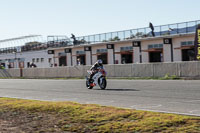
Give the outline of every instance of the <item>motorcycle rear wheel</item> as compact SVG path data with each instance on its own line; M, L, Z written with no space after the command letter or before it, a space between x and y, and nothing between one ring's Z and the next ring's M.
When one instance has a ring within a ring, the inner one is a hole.
M86 84L86 86L88 89L92 89L93 87L94 86L90 86L90 83L87 79Z

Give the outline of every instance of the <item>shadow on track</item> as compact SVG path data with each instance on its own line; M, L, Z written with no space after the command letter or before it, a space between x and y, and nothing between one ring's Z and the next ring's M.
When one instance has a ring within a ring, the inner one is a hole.
M141 90L131 89L106 89L103 91L139 91ZM101 89L95 89L98 90L103 90Z

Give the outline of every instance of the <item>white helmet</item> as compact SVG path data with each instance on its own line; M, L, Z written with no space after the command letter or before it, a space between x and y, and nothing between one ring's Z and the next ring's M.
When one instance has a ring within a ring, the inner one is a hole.
M98 61L97 59L97 63L101 65L103 62L100 58Z

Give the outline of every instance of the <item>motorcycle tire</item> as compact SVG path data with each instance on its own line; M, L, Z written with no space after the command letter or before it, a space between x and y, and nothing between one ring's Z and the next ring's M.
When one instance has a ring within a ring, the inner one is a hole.
M100 88L104 90L106 88L107 84L107 80L103 77L102 79L102 83L100 85L100 81L99 79L99 84Z
M86 86L88 89L92 89L93 87L94 86L90 86L90 84L88 80L86 82Z

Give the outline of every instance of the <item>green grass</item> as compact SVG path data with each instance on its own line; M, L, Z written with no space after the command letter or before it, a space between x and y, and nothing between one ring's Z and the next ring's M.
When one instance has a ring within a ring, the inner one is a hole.
M111 107L101 106L92 104L80 104L72 102L52 102L32 100L15 99L7 98L0 98L0 113L2 117L6 112L17 112L17 114L24 114L22 113L31 114L44 114L48 115L48 118L55 115L57 119L52 122L55 122L57 127L63 131L80 132L96 132L100 133L104 132L105 133L114 132L118 133L125 132L136 132L140 133L144 132L146 133L153 132L151 133L158 132L168 133L173 132L177 132L200 133L200 117L187 116L181 115L160 113L145 111L140 111L136 110L126 109Z

